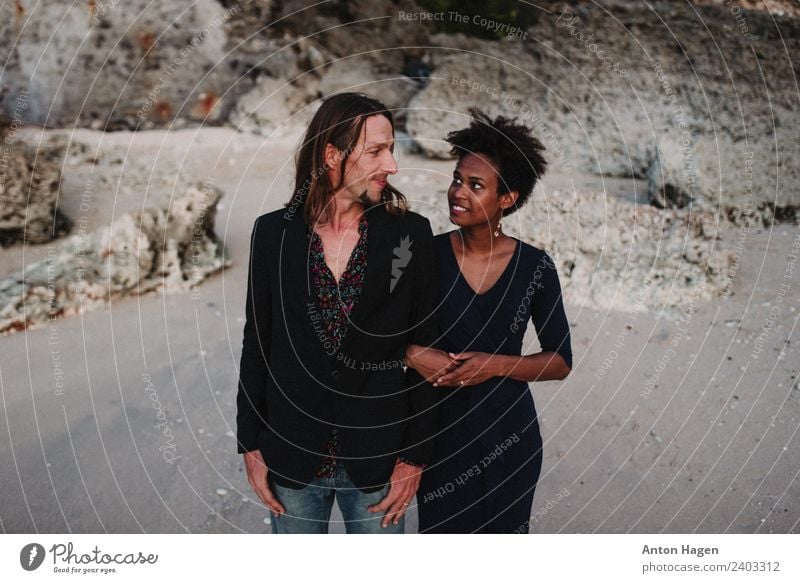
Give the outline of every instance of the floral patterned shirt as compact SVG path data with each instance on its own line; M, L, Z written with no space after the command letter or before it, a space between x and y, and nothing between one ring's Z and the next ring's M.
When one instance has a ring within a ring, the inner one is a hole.
M319 236L312 228L307 229L310 243L310 271L313 285L315 289L325 335L322 341L330 341L334 351L338 352L347 327L348 319L359 298L365 277L367 258L367 221L363 215L359 227L359 239L351 255L345 270L341 275L338 284L325 260L322 242ZM336 455L338 447L337 430L333 428L326 445L326 456L317 472L316 477L333 477L336 464Z

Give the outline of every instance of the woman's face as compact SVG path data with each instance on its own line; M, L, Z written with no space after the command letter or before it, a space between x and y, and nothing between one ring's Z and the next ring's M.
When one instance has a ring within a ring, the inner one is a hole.
M448 192L449 215L451 222L461 227L466 227L484 224L493 226L500 220L503 210L512 206L517 197L515 192L498 195L498 187L499 173L496 164L488 157L481 154L466 154L458 162Z

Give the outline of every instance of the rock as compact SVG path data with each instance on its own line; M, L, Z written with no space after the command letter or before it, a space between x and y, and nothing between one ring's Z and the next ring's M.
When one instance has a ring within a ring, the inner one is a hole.
M43 325L50 318L94 310L117 298L162 289L166 293L179 293L194 289L205 277L231 264L227 252L214 233L215 207L223 192L202 184L189 185L164 208L151 208L123 215L112 223L84 236L76 235L49 250L47 259L28 266L23 270L0 280L0 334Z
M541 18L527 32L529 40L515 39L498 42L435 34L430 41L443 47L434 54L431 82L411 99L406 131L430 158L448 158L447 133L468 125L467 109L475 105L491 115L504 114L529 125L546 146L552 172L581 172L648 179L650 197L656 205L681 207L694 202L707 208L773 205L776 217L797 217L800 190L786 186L800 182L800 145L795 129L800 123L794 73L785 55L800 52L800 20L763 11L747 12L744 23L733 14L728 3L700 6L658 1L647 6L615 0L600 6L592 3L566 4ZM715 50L708 50L708 38L714 38Z
M584 305L603 310L613 309L628 312L666 309L664 317L672 317L686 306L721 296L729 282L734 253L721 247L719 239L725 229L733 229L732 224L722 221L718 224L711 212L689 207L681 209L661 209L618 199L593 190L547 191L537 185L530 200L520 209L503 220L503 231L545 251L555 260L564 293L573 305ZM446 195L443 191L429 195L429 189L423 189L414 204L417 209L439 209L425 213L431 220L434 233L446 232L452 228L445 209L440 206Z
M5 145L0 164L0 245L4 247L17 243L45 243L69 232L73 222L57 208L61 179L61 167L52 151L45 149L35 150L14 142L12 130L4 134L0 131L0 139Z
M345 91L366 93L382 102L393 112L399 127L405 115L405 106L420 86L406 76L381 74L368 59L353 57L328 62L315 70L315 74L305 74L291 81L284 77L275 78L266 76L258 78L255 88L240 98L230 116L229 123L238 129L262 135L277 136L301 132L307 127L322 98Z
M258 79L255 88L240 98L230 116L229 123L238 130L274 137L288 134L308 125L315 109L308 107L312 98L307 92L283 78L275 78L264 76Z
M414 94L419 90L419 86L411 79L402 75L381 73L378 69L373 67L370 61L361 57L352 57L339 60L331 64L320 81L318 90L321 95L326 96L345 91L363 92L375 98L392 110L395 117L406 114L403 110Z
M371 62L371 67L383 74L401 75L405 62L410 55L421 56L425 49L412 48L427 46L430 34L433 30L432 22L400 21L399 13L418 13L423 10L412 0L353 0L313 4L303 0L285 0L277 4L272 16L285 30L298 37L313 37L315 49L324 48L334 57L357 57ZM312 55L308 55L306 67L314 63Z
M763 0L737 0L736 4L731 4L730 0L692 0L694 4L699 5L709 4L722 5L726 5L731 10L731 14L738 14L745 10L750 11L765 11L780 16L787 14L792 15L796 17L800 16L800 5L794 0L770 0L769 4L764 3ZM734 13L734 5L737 11Z
M679 146L675 140L665 139L655 149L655 155L647 171L648 191L648 196L651 202L659 208L676 207L684 207L693 199L694 185L697 178L696 168L691 150L691 144L687 144L683 147Z
M19 94L30 94L30 103L22 117L23 121L49 126L89 126L99 120L106 129L136 129L148 121L165 125L181 117L218 121L225 110L218 99L234 100L240 85L238 71L229 64L237 58L237 51L229 52L229 27L244 10L239 3L232 3L228 9L215 0L177 0L166 3L153 3L148 0L104 1L65 4L59 0L43 0L36 3L3 4L0 8L0 53L5 54L3 80L6 91L0 92L0 110L9 109ZM250 11L252 5L264 3L244 3Z
M310 44L304 49L305 55L302 62L309 70L318 70L328 63L328 60L321 50L312 44Z

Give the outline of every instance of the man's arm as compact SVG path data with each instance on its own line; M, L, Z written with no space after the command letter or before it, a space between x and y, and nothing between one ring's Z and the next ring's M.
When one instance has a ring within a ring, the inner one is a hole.
M414 240L412 261L413 291L411 311L411 320L409 324L408 344L427 346L434 345L439 335L436 314L437 289L436 268L433 246L433 235L429 221L425 218ZM409 417L403 449L398 455L417 464L429 464L433 456L433 438L436 428L435 404L436 400L434 388L410 366L406 371L406 385L409 397Z
M382 526L386 527L391 522L397 524L408 509L418 489L424 465L432 461L436 423L435 407L436 401L433 387L410 366L406 371L405 383L408 394L408 421L403 445L390 478L389 492L380 502L367 508L371 512L383 512ZM435 313L437 288L435 259L433 249L433 236L429 221L424 219L414 238L410 271L413 277L411 313L406 345L432 346L438 338L438 326Z
M259 230L260 217L255 221L251 235L244 328L237 399L237 431L238 453L244 453L259 449L259 432L267 423L267 406L265 389L269 373L267 361L270 349L271 329L271 299L269 277L265 251L266 245L265 232Z
M237 449L243 456L249 483L264 504L279 516L286 511L275 497L268 485L268 470L259 448L259 433L267 421L267 404L265 390L269 373L268 362L271 334L271 295L266 253L266 234L263 230L259 231L260 216L255 222L251 235L244 329L237 399Z

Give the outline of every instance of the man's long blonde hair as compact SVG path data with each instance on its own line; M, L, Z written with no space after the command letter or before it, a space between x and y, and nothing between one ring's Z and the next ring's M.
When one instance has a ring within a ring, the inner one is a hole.
M331 197L344 181L345 163L357 144L366 119L373 115L381 115L390 121L394 135L394 124L391 112L380 102L360 93L342 93L331 96L323 102L310 123L297 154L295 184L292 196L285 206L296 210L302 203L304 220L309 225L327 221L326 213ZM388 183L380 194L388 214L403 214L408 208L407 199L402 193ZM340 165L340 184L332 185L328 174L329 167L325 161L326 144L331 144L343 154L338 161Z

